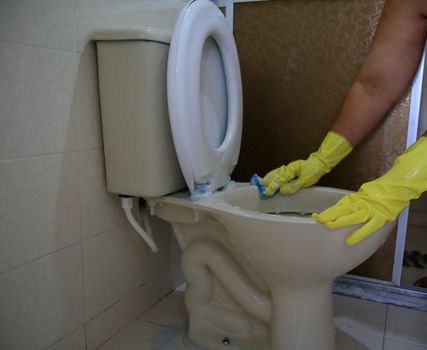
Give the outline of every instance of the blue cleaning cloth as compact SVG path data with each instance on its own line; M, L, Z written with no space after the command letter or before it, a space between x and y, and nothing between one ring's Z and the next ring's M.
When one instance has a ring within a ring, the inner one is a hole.
M260 179L262 179L256 174L254 174L250 179L250 183L258 188L259 193L259 197L262 199L267 199L271 197L273 197L265 194L264 193L266 186L265 186L260 183Z

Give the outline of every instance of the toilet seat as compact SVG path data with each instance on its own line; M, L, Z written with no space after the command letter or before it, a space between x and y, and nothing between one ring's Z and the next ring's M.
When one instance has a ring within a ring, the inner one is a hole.
M168 83L168 102L171 126L176 152L186 182L192 194L201 188L210 193L228 184L231 173L237 163L240 148L242 125L242 91L240 70L236 46L232 33L224 16L211 0L194 0L185 7L178 19L172 39L169 52L167 77Z

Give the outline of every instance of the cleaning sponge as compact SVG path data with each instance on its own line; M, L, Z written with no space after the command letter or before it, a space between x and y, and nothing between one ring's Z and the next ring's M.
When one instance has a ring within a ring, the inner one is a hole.
M260 180L261 178L256 174L254 174L250 179L250 183L258 188L259 193L259 197L262 199L266 199L271 197L275 194L271 195L268 195L264 194L264 191L266 187L267 186L261 185Z

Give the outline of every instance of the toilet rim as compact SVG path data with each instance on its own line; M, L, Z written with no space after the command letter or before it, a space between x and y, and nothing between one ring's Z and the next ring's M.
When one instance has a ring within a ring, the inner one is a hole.
M314 219L310 217L302 217L284 216L243 209L228 202L225 197L230 193L235 190L252 188L254 192L258 193L258 189L249 183L236 183L236 186L232 188L219 191L208 197L195 200L192 200L188 191L181 192L155 200L156 202L173 204L189 208L195 210L205 211L207 212L234 215L250 219L261 220L280 223L294 223L314 225L323 225L319 223ZM328 193L333 193L342 196L352 193L351 191L329 187L319 186L313 186L307 189L303 189L300 191L318 191ZM261 201L268 201L273 198L263 199ZM286 196L279 197L286 201Z

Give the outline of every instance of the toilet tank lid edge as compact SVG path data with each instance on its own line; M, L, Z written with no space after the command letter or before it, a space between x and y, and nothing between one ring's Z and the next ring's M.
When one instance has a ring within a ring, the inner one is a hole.
M159 28L151 27L132 27L134 28L118 29L102 30L96 31L92 34L91 39L95 41L122 41L131 40L154 41L161 42L166 44L170 44L171 39L172 35L172 31L167 30Z

